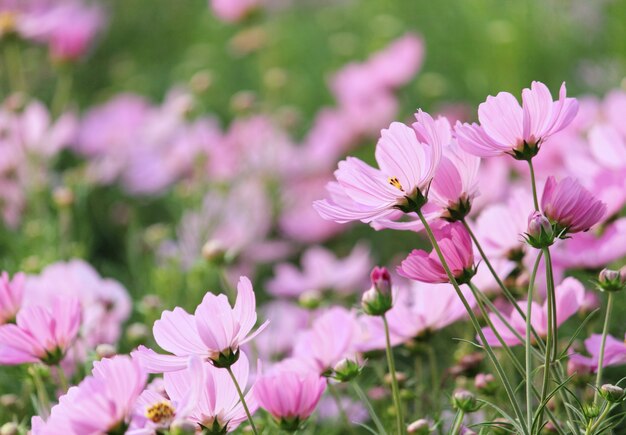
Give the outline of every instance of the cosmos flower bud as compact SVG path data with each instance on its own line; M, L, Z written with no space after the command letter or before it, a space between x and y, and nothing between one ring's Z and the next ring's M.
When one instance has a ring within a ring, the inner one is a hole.
M597 284L598 289L602 291L611 292L620 291L626 288L626 268L622 268L621 270L614 270L605 268L600 272Z
M106 343L102 343L102 344L97 345L95 350L96 356L98 360L105 358L110 358L116 355L117 353L116 349L113 345Z
M391 294L391 279L390 275L388 271L385 267L374 267L370 275L371 281L374 288L379 292L384 295Z
M309 290L302 293L298 299L298 302L301 307L311 310L313 310L319 307L322 300L322 297L319 291L313 290Z
M334 378L340 382L347 382L357 377L361 372L362 368L357 361L348 358L344 358L337 363L333 368L334 374Z
M418 419L407 426L407 431L409 434L424 435L430 434L433 430L429 421L425 419Z
M477 390L482 393L488 395L492 394L496 391L497 387L497 383L495 378L492 374L488 373L487 374L483 373L478 373L474 380L474 384Z
M600 414L600 410L598 406L592 404L588 404L583 406L583 413L585 417L588 421L596 418Z
M481 406L478 402L476 396L472 393L466 390L459 390L454 393L452 399L452 403L455 409L459 409L465 413L472 413L478 410Z
M391 279L388 270L383 267L376 267L372 270L371 275L372 287L363 294L361 304L363 309L366 314L374 316L381 316L391 309L392 305Z
M540 212L536 211L529 216L528 222L528 226L526 234L526 240L528 244L538 249L542 249L551 245L554 243L554 232L550 221L543 215Z
M223 246L219 241L215 240L208 240L203 246L201 252L203 258L208 261L217 264L221 264L225 260L226 252Z
M17 435L20 433L20 429L18 424L13 422L8 422L6 423L0 427L0 435Z
M618 386L610 384L605 384L600 387L599 393L603 398L609 402L614 403L622 402L626 397L626 393L624 389Z
M53 192L53 199L56 206L60 208L66 208L71 206L74 202L74 194L72 190L67 187L63 186L61 187L57 187Z

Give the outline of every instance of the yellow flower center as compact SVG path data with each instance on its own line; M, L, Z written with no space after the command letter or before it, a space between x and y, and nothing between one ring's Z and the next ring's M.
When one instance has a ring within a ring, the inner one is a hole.
M401 191L404 192L404 190L402 186L397 177L389 177L388 180L389 184Z
M0 12L0 36L14 31L16 24L16 14L12 12Z
M145 415L148 419L155 423L160 423L171 420L174 416L175 412L173 408L169 402L165 401L154 404L146 409Z

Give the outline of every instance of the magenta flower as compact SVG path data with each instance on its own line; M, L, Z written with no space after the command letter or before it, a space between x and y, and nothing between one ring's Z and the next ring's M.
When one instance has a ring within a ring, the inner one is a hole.
M597 199L587 190L578 183L574 178L568 177L557 183L554 177L550 176L547 180L544 189L541 201L541 205L543 212L553 223L557 225L557 235L562 231L566 233L575 233L588 230L602 219L606 213L606 205Z
M569 360L573 362L578 366L587 367L596 373L599 365L599 359L602 336L601 334L593 334L584 341L586 351L591 355L589 357L578 354L572 354ZM626 338L622 340L609 335L606 338L605 350L603 362L603 367L626 364Z
M53 407L49 419L44 422L40 419L33 423L33 435L55 435L61 433L92 434L99 433L124 433L127 428L138 398L144 388L147 378L146 374L137 362L126 356L117 356L113 358L94 362L94 367L91 375L86 378L77 386L71 387L66 394L59 399L59 404Z
M48 306L34 305L23 308L17 313L16 324L7 324L0 326L0 365L14 365L28 363L40 362L50 365L58 364L64 357L67 351L76 339L81 322L81 307L78 299L56 297Z
M557 326L561 325L568 319L579 311L586 303L586 293L582 284L574 278L568 277L555 289L556 296ZM547 324L548 320L547 301L541 305L535 302L532 303L531 322L538 335L545 338L547 334ZM512 346L523 344L516 336L495 314L491 313L490 318L499 333L507 345ZM509 315L505 317L509 323L521 337L525 337L526 323L522 317L516 310L512 310ZM487 327L482 329L488 344L495 347L501 346L499 341L491 329ZM520 301L519 305L523 312L526 312L527 301Z
M11 280L9 277L8 272L3 272L0 276L0 325L14 321L17 313L22 305L24 289L24 273L16 273Z
M225 22L232 23L240 21L246 17L250 13L261 5L262 0L210 0L209 4L216 17Z
M274 373L261 375L255 385L254 394L260 406L273 416L283 429L292 431L297 430L300 426L314 411L326 387L326 380L313 372L306 373L297 371L283 370L275 370Z
M472 239L460 222L448 224L434 231L437 242L449 267L457 282L462 283L468 282L475 273ZM434 249L429 253L422 250L413 250L397 269L400 275L413 280L430 283L443 283L450 281Z
M154 373L175 371L185 369L189 355L197 355L206 360L212 361L214 365L221 367L233 364L239 356L239 347L253 338L265 328L270 321L267 321L253 333L251 332L257 320L255 295L249 278L241 277L237 287L238 294L235 306L231 307L226 296L222 294L216 296L212 293L207 293L193 315L178 307L171 311L164 311L160 319L155 322L153 332L155 340L160 347L175 355L160 355L142 346L132 355L140 360L148 372Z
M356 158L350 157L339 163L339 167L335 174L339 187L350 201L335 202L336 194L332 198L314 202L314 206L323 218L343 223L355 220L370 222L389 216L400 210L407 212L415 211L425 204L430 183L439 164L444 143L449 134L442 122L433 120L427 113L420 111L415 115L418 121L411 127L395 122L390 125L389 129L382 130L375 154L380 169L376 169Z
M469 153L482 157L489 157L507 154L511 155L518 159L526 160L536 155L543 142L552 135L564 129L574 118L578 110L578 103L576 99L566 97L566 88L564 82L561 87L558 101L553 101L550 91L542 82L532 82L530 89L526 88L522 92L522 107L513 95L507 92L500 92L495 97L489 96L486 101L479 106L478 113L480 125L456 123L456 133L461 147Z

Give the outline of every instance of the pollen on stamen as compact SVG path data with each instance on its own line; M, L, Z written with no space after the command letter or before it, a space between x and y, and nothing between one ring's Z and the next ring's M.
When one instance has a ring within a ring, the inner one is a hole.
M171 420L175 416L175 412L173 408L169 402L163 401L164 402L159 402L147 408L145 414L146 417L153 422L159 424Z
M389 177L388 180L389 184L401 191L404 192L404 190L402 186L397 177Z

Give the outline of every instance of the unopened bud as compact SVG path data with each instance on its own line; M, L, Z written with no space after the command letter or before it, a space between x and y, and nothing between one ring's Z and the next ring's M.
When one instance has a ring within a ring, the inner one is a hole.
M169 431L170 435L194 435L199 427L197 424L189 420L183 419L176 419L171 423Z
M20 404L19 398L17 395L13 394L4 394L0 396L0 407L5 408L11 408L16 407Z
M17 435L20 433L19 426L17 423L12 422L8 422L6 423L0 427L0 435Z
M374 267L370 275L372 286L379 292L384 295L391 295L391 278L388 270L384 267Z
M430 434L433 430L429 421L425 419L420 419L415 421L408 425L407 430L408 434L425 435Z
M217 240L209 240L204 244L202 248L201 253L204 259L208 261L213 263L220 264L225 260L226 250L222 243Z
M600 272L597 285L599 290L603 291L610 292L620 291L626 288L626 271L625 267L620 270L613 270L605 268Z
M407 379L407 376L404 372L398 371L396 373L396 380L399 386L401 386L405 383ZM391 385L392 383L392 378L391 373L386 373L384 376L384 381L387 385Z
M587 405L583 405L583 413L585 417L588 421L592 420L599 416L600 412L600 408L598 406L591 404L585 404Z
M316 290L309 290L302 293L298 298L298 302L300 306L306 309L312 310L317 308L320 306L322 299L320 292Z
M337 363L334 367L334 378L341 382L347 382L353 379L359 375L362 369L357 362L351 359L345 358Z
M455 409L459 409L466 413L472 413L478 410L480 406L475 395L470 392L466 390L460 390L455 392L452 398L452 403Z
M57 187L53 192L53 199L55 204L60 208L65 208L71 206L74 202L74 194L70 188L64 187Z
M128 328L126 332L126 336L129 342L134 345L141 344L147 340L149 333L148 327L141 323L138 322L131 324Z
M361 304L364 312L369 315L376 316L381 316L391 309L392 305L392 295L390 274L386 268L375 267L372 271L371 274L372 287L363 294Z
M483 374L485 373L480 373L475 376L474 382L475 388L480 392L488 395L492 394L496 391L497 387L497 383L495 378L491 373Z
M626 398L624 389L618 386L610 384L605 384L600 387L599 393L603 398L609 402L613 403L617 403L622 401Z
M551 245L554 243L554 232L551 223L544 215L537 211L534 211L529 217L528 222L528 226L526 234L526 240L528 244L538 249L542 249Z
M117 353L116 348L112 345L107 343L103 343L98 345L95 350L96 356L98 360L100 360L104 358L110 358L116 355Z

